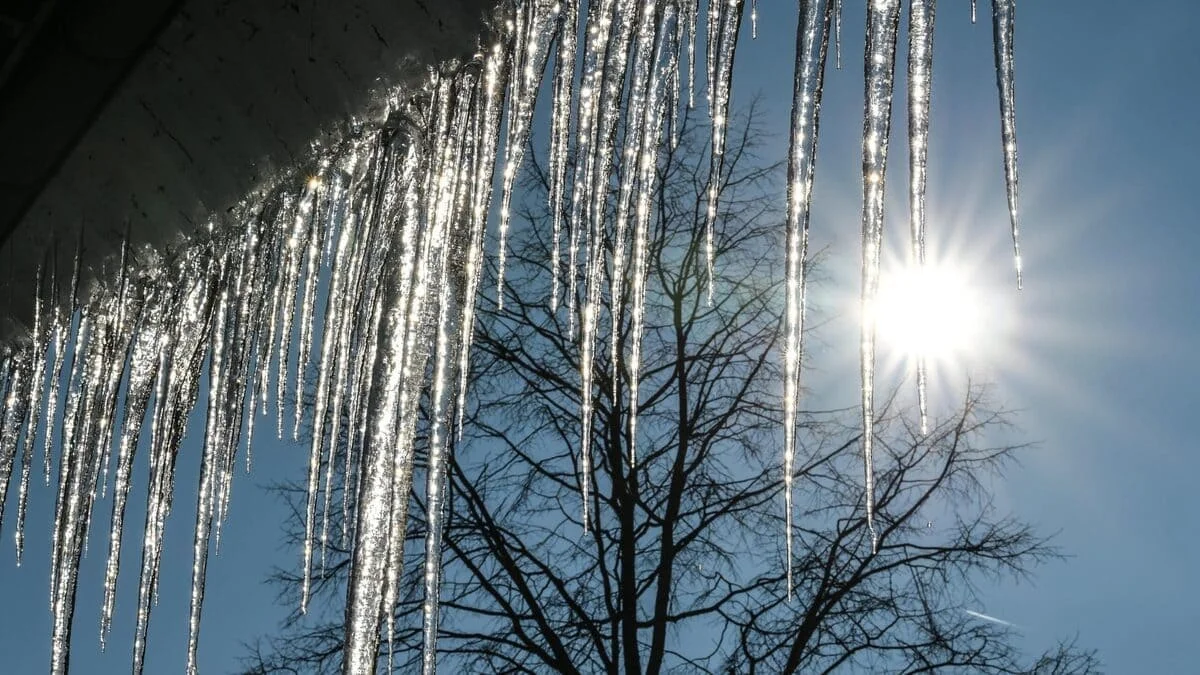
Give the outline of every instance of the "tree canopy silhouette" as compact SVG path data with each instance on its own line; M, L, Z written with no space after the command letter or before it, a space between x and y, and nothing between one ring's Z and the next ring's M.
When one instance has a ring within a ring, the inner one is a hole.
M1012 417L992 405L985 388L972 387L956 411L933 422L927 436L895 403L880 407L876 429L878 549L874 554L864 516L858 409L803 413L795 465L794 584L788 593L780 448L783 274L779 246L778 166L765 164L756 152L764 141L752 108L731 133L717 227L715 300L709 305L703 233L709 188L704 130L684 121L679 144L662 151L647 255L646 310L637 401L631 402L629 295L636 285L625 283L601 320L611 339L598 347L593 391L590 522L583 522L581 483L579 301L551 310L551 223L544 172L533 162L512 235L502 310L493 296L481 297L475 330L468 411L447 475L438 662L450 672L778 673L848 671L911 673L940 671L1082 673L1097 669L1095 654L1066 641L1032 660L1017 646L1013 628L970 616L978 582L1023 577L1059 552L1030 525L993 508L985 479L1003 470L1023 447L990 442ZM337 672L342 656L342 605L353 537L331 537L316 575L309 615L292 614L280 634L257 645L247 663L248 673ZM414 489L405 572L410 578L381 648L380 667L414 673L421 664L424 490ZM282 569L274 575L283 601L295 605L302 576ZM284 488L296 509L291 538L304 538L304 488Z

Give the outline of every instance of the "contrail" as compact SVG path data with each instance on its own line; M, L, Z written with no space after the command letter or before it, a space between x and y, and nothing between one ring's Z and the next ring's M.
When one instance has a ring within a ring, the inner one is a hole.
M970 610L964 610L964 612L972 617L1009 627L1016 627L1013 623L981 613Z

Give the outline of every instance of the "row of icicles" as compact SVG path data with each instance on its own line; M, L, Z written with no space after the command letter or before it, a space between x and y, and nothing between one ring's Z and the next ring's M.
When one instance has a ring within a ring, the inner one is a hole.
M302 607L308 606L310 572L333 536L353 543L344 671L373 673L384 627L390 637L401 572L418 407L424 397L431 409L423 662L427 673L435 670L443 488L448 437L462 424L474 306L484 259L485 229L497 164L502 164L497 257L501 301L510 205L543 78L551 77L549 176L554 248L552 306L564 298L581 353L582 391L591 392L605 266L613 265L608 297L621 297L623 278L631 279L630 399L637 401L649 229L659 147L676 141L677 115L694 101L696 67L704 67L712 126L710 186L720 185L735 51L742 28L744 0L709 0L703 16L705 55L697 59L699 0L594 0L583 9L577 0L524 0L512 8L500 42L466 63L444 68L375 130L355 135L320 160L311 178L281 186L263 202L242 210L241 226L210 228L168 266L135 265L128 241L108 285L81 294L78 270L57 270L52 254L40 274L30 343L4 352L0 374L0 523L10 482L18 484L15 531L18 562L23 548L27 497L38 451L46 484L54 471L51 449L59 446L50 593L53 622L51 673L66 673L79 562L86 549L96 498L113 492L100 630L102 643L111 625L131 471L139 451L149 455L150 474L142 545L133 665L141 673L174 483L176 453L205 381L203 458L197 498L187 664L194 674L208 552L218 546L240 447L247 466L258 417L275 409L275 434L299 436L303 412L312 412ZM802 358L809 220L822 89L831 34L840 63L841 0L799 0L787 199L784 471L789 595L791 590L792 479ZM871 304L878 285L886 168L901 4L898 0L867 1L863 156L862 303ZM935 0L912 0L908 9L908 123L912 259L924 262L924 203ZM1013 65L1013 0L993 0L994 42L1010 214L1017 243ZM876 546L872 459L874 328L867 312L860 333L866 523ZM584 431L578 455L585 524L589 522L590 434ZM708 194L709 297L718 192ZM925 364L917 365L922 424L925 417ZM584 395L579 424L591 429L592 397ZM343 510L341 532L329 531L332 508ZM49 298L70 297L74 313L63 313ZM618 160L626 166L614 191L609 186ZM630 406L630 438L636 438L635 406ZM335 454L337 439L348 439L345 453ZM622 307L608 307L615 327ZM606 238L616 245L606 260Z

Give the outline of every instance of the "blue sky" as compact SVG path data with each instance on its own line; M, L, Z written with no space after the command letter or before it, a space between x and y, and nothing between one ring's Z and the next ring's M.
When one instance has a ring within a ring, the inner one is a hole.
M1194 157L1200 138L1194 118L1200 57L1186 30L1200 19L1200 6L1180 1L1124 2L1090 1L1021 2L1017 18L1017 85L1025 291L1013 290L992 58L989 2L980 2L980 23L972 28L967 1L939 3L929 184L930 246L962 258L988 299L987 329L996 331L989 352L944 386L960 385L967 374L995 383L997 399L1018 411L1019 438L1040 443L1015 470L994 484L998 503L1051 532L1071 559L1042 568L1031 582L988 590L978 610L1019 625L1031 651L1078 632L1081 644L1098 648L1110 673L1170 673L1195 669L1186 647L1200 614L1191 574L1200 558L1194 524L1197 505L1192 486L1197 467L1189 412L1198 397L1197 314L1200 280L1191 259L1200 247L1193 206ZM845 67L827 78L813 222L814 243L827 250L832 281L817 297L832 314L854 312L844 304L857 293L862 3L846 2ZM771 19L771 6L763 2L759 41L743 43L736 97L741 100L761 86L784 134L788 90L792 70L783 55L792 40L793 22ZM855 403L853 316L844 316L819 343L808 378L814 396ZM889 247L900 251L907 240L903 145L893 145L889 178ZM906 119L899 113L894 123L901 132Z
M945 375L950 388L970 374L994 381L999 400L1020 411L1021 439L1040 441L1021 466L994 484L998 503L1053 533L1071 559L1042 568L1032 582L986 590L979 611L1017 624L1032 650L1078 633L1082 645L1097 647L1110 672L1169 673L1195 668L1187 647L1200 617L1200 593L1188 590L1198 561L1193 480L1200 466L1190 422L1200 376L1195 348L1200 277L1192 261L1200 245L1194 209L1200 57L1188 30L1200 21L1200 5L1182 0L1049 0L1020 2L1017 27L1018 113L1026 290L1013 291L987 2L980 0L980 24L971 27L967 0L940 2L935 69L929 197L931 246L969 261L973 281L991 298L986 321L995 334L990 351L956 377ZM220 555L210 561L201 658L203 672L228 672L242 654L240 643L271 631L281 614L263 580L272 564L289 564L299 551L280 550L284 508L257 485L297 475L307 462L303 448L264 441L256 447L256 471L238 481ZM827 251L831 281L816 297L832 315L851 313L844 301L857 293L862 2L846 1L845 69L828 74L813 222L814 242ZM6 673L41 672L49 652L48 563L50 491L33 490L26 564L17 570L6 556L0 578L0 644ZM190 445L181 456L178 495L168 530L160 602L155 610L147 672L178 672L184 663L193 498L198 455ZM760 39L740 45L734 106L761 90L781 158L790 96L795 17L793 3L761 2ZM128 672L138 557L127 547L111 650L101 655L96 641L103 543L95 536L81 576L73 658L77 673ZM856 345L849 341L852 317L835 320L814 350L814 370L806 377L817 399L854 403ZM891 246L903 246L907 230L901 144L893 148L889 197ZM135 505L146 479L143 465L134 485ZM140 535L140 514L127 530Z

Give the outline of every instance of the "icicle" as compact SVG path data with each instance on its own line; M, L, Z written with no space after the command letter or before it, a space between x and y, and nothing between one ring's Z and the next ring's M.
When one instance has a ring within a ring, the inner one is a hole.
M48 352L52 335L45 324L46 320L46 304L42 296L44 279L43 272L45 265L39 265L35 282L33 343L32 347L34 363L29 392L27 423L25 428L22 451L21 474L18 497L18 507L15 534L16 563L21 566L24 544L24 530L35 445L36 434L39 426L47 366ZM47 419L47 435L50 428L50 421Z
M261 336L259 327L262 320L267 294L264 278L266 265L264 251L263 212L246 218L242 239L244 247L242 265L238 278L237 294L241 301L238 311L237 319L245 332L240 348L244 362L236 395L238 402L246 411L240 416L246 420L245 469L248 473L252 467L255 415L257 402L255 384L260 372L261 349L258 345Z
M102 377L100 368L109 356L111 322L117 311L97 294L81 312L65 409L59 492L56 506L54 535L52 539L51 610L53 619L51 672L65 674L69 665L69 649L80 559L85 549L95 493L95 483L100 462L97 454L102 410L97 410L106 391L106 379Z
M170 320L171 334L169 346L163 350L154 404L154 419L151 430L150 485L147 495L146 524L143 535L142 558L134 649L134 673L142 673L152 602L157 591L165 525L172 502L177 451L186 429L188 414L196 402L204 356L204 338L211 327L214 302L211 274L203 259L208 252L198 251L182 265L182 278L188 286L175 289L177 308ZM193 589L192 604L197 608L202 600L202 588Z
M329 326L334 326L333 337L323 338L335 342L329 351L330 363L323 356L322 367L328 379L329 441L329 456L332 464L335 449L347 427L342 421L348 412L347 402L356 394L351 389L357 386L353 376L355 369L351 356L356 345L355 334L365 314L370 312L370 305L365 304L356 312L357 298L367 301L362 290L365 253L371 245L371 216L366 205L374 202L377 195L375 182L382 164L391 160L384 135L378 133L375 139L363 142L363 147L354 154L354 159L366 165L349 182L346 191L346 218L339 241L334 280L331 286L327 312L338 312L340 316L327 324L326 336L330 335ZM354 523L350 506L353 492L350 488L355 475L352 470L356 446L351 439L345 444L342 537L345 542ZM315 418L315 424L324 424L323 414ZM315 445L310 451L317 452Z
M465 154L470 153L468 130L474 118L470 109L472 80L468 78L458 89L454 117L445 144L449 150L439 171L451 184L439 197L434 225L445 233L437 246L438 308L435 348L434 376L430 396L432 406L426 493L427 528L424 567L423 636L423 673L432 675L436 672L437 640L441 572L444 504L443 492L446 481L451 423L453 369L459 364L458 343L467 327L457 320L463 313L458 310L462 302L472 302L471 298L452 298L452 292L463 289L464 284L451 282L451 276L458 276L450 269L451 255L464 233L458 230L455 216L470 203L464 196L475 188L468 173L459 173Z
M706 70L706 82L707 92L706 97L709 107L710 119L715 118L714 108L718 66L720 60L722 29L723 23L722 18L727 9L726 4L744 0L709 0L707 5L706 28L705 38L706 42L705 62Z
M210 439L205 440L201 462L201 472L197 500L197 512L193 542L193 565L191 585L191 597L189 611L186 672L190 675L195 675L198 671L197 655L201 612L204 596L207 561L209 550L209 538L213 521L215 472L218 463L217 444Z
M75 532L74 522L71 518L78 506L78 498L70 477L79 471L77 464L81 461L78 457L85 445L77 442L76 431L79 421L82 382L85 376L84 357L91 331L91 321L88 309L81 309L75 332L74 346L71 351L71 363L68 369L66 398L60 432L61 446L58 491L55 507L55 525L51 539L51 552L53 563L51 571L51 602L56 631L70 631L70 626L64 619L60 627L59 612L67 612L72 607L58 606L59 578L65 569L60 561L65 557L69 559L70 551L64 554L63 531ZM59 632L59 640L52 634L52 648L65 650L69 642L69 636ZM65 652L60 658L65 658Z
M576 164L569 221L570 231L569 255L568 304L569 330L574 333L578 291L577 269L582 265L586 271L591 250L585 248L583 261L579 260L580 245L589 246L591 222L585 222L585 210L592 206L590 197L594 195L593 187L597 148L600 141L599 122L605 79L607 55L617 8L616 0L603 0L589 4L585 36L584 66L578 96L579 117L576 139ZM584 294L588 290L585 282Z
M668 147L673 150L678 147L680 131L678 118L682 113L682 102L684 51L687 38L686 32L688 28L686 24L689 10L686 6L681 9L669 5L669 10L675 10L676 16L671 37L672 51L669 55L670 70L666 75L663 118Z
M295 388L295 411L293 423L293 438L298 441L301 422L302 398L310 357L313 314L311 306L315 303L318 255L322 238L319 234L321 216L315 213L311 220L307 259L307 278L305 282L297 376ZM309 596L314 525L322 456L323 421L316 422L310 450L306 520L306 532L301 607L301 612L306 613ZM306 191L315 212L319 201L319 190L323 183L320 178L314 177L307 182ZM333 311L327 307L328 316L333 316ZM319 382L318 386L327 386L328 382ZM318 413L323 417L325 412L323 408ZM329 447L336 447L335 438ZM317 396L325 396L323 391Z
M900 7L899 0L872 0L868 7L865 61L866 97L863 139L862 288L862 318L860 352L862 388L863 451L865 474L865 497L866 519L874 553L878 543L878 535L875 525L873 451L873 409L875 378L875 299L877 294L883 227L885 178L894 80L895 57Z
M549 160L550 185L549 190L549 207L551 211L553 224L551 307L551 313L557 312L560 290L560 252L561 233L565 204L566 174L569 158L569 145L577 45L575 35L578 29L579 11L575 0L565 0L558 4L558 46L554 74L554 85L551 124L551 144ZM573 262L568 274L575 275Z
M802 2L802 11L798 21L788 174L788 190L785 371L785 414L784 471L786 576L788 598L793 594L793 487L801 376L803 361L808 232L824 77L832 9L829 2Z
M54 343L55 357L50 380L50 389L47 400L46 422L43 447L45 484L49 486L51 471L51 452L53 437L52 431L57 415L57 408L61 395L61 385L63 372L67 361L67 351L72 321L72 313L78 305L78 291L82 258L82 232L81 230L73 260L71 280L68 288L69 296L69 303L65 312L55 311L54 328ZM52 268L52 296L55 302L60 302L60 292L57 262L58 261L57 240L51 252Z
M314 318L321 251L326 235L324 225L324 170L308 180L307 189L311 196L312 210L310 230L305 261L305 266L298 351L292 437L294 441L299 441L302 421L303 397L308 372L311 365Z
M247 218L245 226L233 243L233 248L223 251L219 314L214 326L213 353L220 351L223 367L219 369L218 406L215 411L219 418L216 479L214 489L214 550L219 551L223 523L228 513L233 481L236 470L236 453L241 441L241 431L244 424L249 431L254 421L247 414L247 395L253 402L253 392L248 389L255 369L254 346L266 294L258 290L261 283L262 261L257 218ZM250 461L251 441L248 436L245 443L247 467Z
M0 390L0 401L4 401L0 417L0 526L3 522L4 510L10 478L19 444L21 430L25 422L33 369L32 363L27 351L21 351L9 364L6 390Z
M511 214L512 191L523 159L532 123L532 115L551 46L549 38L557 21L555 6L558 0L527 0L523 7L517 10L516 26L513 32L513 73L510 80L508 127L505 142L505 157L499 226L499 240L497 250L497 309L504 309L504 276L506 257L507 236Z
M753 0L752 3L751 19L752 27L752 39L758 40L758 0Z
M1022 289L1022 262L1020 250L1018 212L1018 177L1015 108L1014 42L1015 0L993 0L994 47L997 85L999 92L1002 136L1008 206L1013 243L1017 288Z
M834 24L835 40L835 54L836 68L840 70L842 66L842 29L843 25L842 0L833 0L834 4L834 16L833 20Z
M309 247L309 241L312 236L312 218L316 197L317 183L306 182L297 200L292 227L283 244L283 263L279 285L281 303L279 311L280 329L278 333L276 372L276 437L284 439L283 427L285 414L285 397L290 374L291 352L296 305L305 250Z
M698 14L698 0L688 0L683 3L685 28L687 43L688 81L687 79L688 97L688 109L695 109L695 80L696 50Z
M347 174L339 169L334 171L329 179L328 199L330 204L327 214L330 221L327 231L339 230L325 304L326 310L322 332L322 343L313 408L313 428L310 441L310 458L324 456L326 419L329 415L340 416L341 410L329 408L331 389L336 386L333 381L337 368L335 345L342 339L344 325L349 319L345 315L351 305L343 294L347 283L345 272L349 266L348 261L354 230L345 222ZM329 438L324 489L324 504L321 535L323 561L328 539L330 503L338 438Z
M977 0L971 0L970 5L970 9L971 23L974 24L977 22Z
M629 335L630 353L628 364L629 394L629 410L630 466L636 466L637 431L638 410L640 403L640 378L645 309L651 203L657 183L658 150L664 141L663 129L667 106L673 106L670 96L664 97L662 91L664 79L671 80L678 72L679 36L678 19L672 6L668 6L661 19L655 52L651 62L652 76L647 86L644 116L638 123L640 127L640 146L637 150L637 179L639 183L634 217L632 285L630 302L632 315ZM667 60L662 64L664 54Z
M466 279L463 324L458 366L459 376L456 431L458 439L462 437L466 404L466 394L470 370L470 350L473 338L475 300L482 270L484 231L495 165L495 153L490 151L497 143L501 111L501 98L499 93L503 88L503 59L497 46L483 62L480 78L477 84L475 110L471 123L474 160L469 178L472 184L471 196L468 202L471 226L464 275ZM571 297L574 297L574 262L575 250L572 244L570 273L571 283Z
M211 345L209 349L208 396L208 413L203 444L193 541L193 562L188 626L187 673L193 675L199 671L197 659L201 615L205 592L206 572L214 521L219 522L219 505L223 500L222 472L228 463L226 456L226 434L231 433L231 422L225 418L223 405L226 399L226 378L230 346L226 329L230 311L230 298L228 293L221 293L212 304L212 322L202 328L206 333L211 331ZM215 290L227 288L231 285L228 267L225 260L215 259L208 262L207 285ZM212 297L214 293L203 287L201 291Z
M117 468L113 491L113 502L101 619L101 642L105 642L110 627L115 600L116 584L119 569L124 520L133 462L137 449L157 370L165 344L163 323L167 317L167 307L161 306L162 295L151 291L152 295L146 300L140 325L130 358L130 373L125 402L122 426L117 453Z
M721 188L733 69L733 63L745 0L711 0L709 7L709 93L712 137L711 142L710 171L707 189L707 205L705 239L707 287L707 301L712 305L715 289L713 264L716 253L715 226L718 215L718 200ZM716 12L716 8L728 3L721 12Z
M589 17L589 44L585 87L590 91L581 120L579 152L585 156L582 180L577 170L572 217L573 228L577 230L586 227L588 235L585 266L586 271L580 335L581 419L581 438L579 466L584 530L589 529L591 488L591 423L593 411L593 374L602 278L605 265L605 226L606 208L621 97L625 87L626 65L639 14L637 4L631 0L621 0L614 6L610 1Z
M120 363L121 367L97 366L107 370L107 382L101 405L100 430L96 455L100 465L97 477L97 486L101 499L106 495L113 430L118 403L117 396L124 369L128 345L122 345L125 335L132 339L128 316L130 311L129 300L130 290L129 230L128 225L121 242L116 297L116 316L108 319L113 322L109 333L110 341L106 346L106 364Z
M933 55L933 41L935 22L936 0L911 0L909 8L909 42L907 79L909 162L909 193L911 244L910 264L916 265L919 275L924 268L926 257L925 238L926 216L925 200ZM917 385L921 435L928 434L927 376L925 355L921 352L917 356Z
M655 153L659 144L658 125L653 123L657 105L653 88L657 83L653 75L662 52L659 42L660 32L665 37L665 28L656 21L656 7L648 2L643 7L633 60L633 71L627 108L625 135L615 226L612 237L612 269L610 273L610 312L611 396L613 401L620 401L619 388L623 378L622 367L628 365L630 385L629 429L636 431L637 384L637 364L623 362L621 351L622 307L625 303L623 285L627 270L626 252L629 221L634 208L633 197L636 185L641 193L650 187L641 185L643 153ZM628 459L633 466L636 456L636 444L631 437Z
M349 586L347 614L348 631L343 663L347 672L373 672L377 656L382 607L390 625L402 560L413 464L412 442L417 412L417 395L427 359L428 320L426 302L430 285L429 252L441 233L423 228L417 201L419 157L414 138L407 149L398 183L407 194L397 240L404 244L389 250L379 307L385 320L378 321L380 357L372 361L373 375L365 429L369 430L363 452L353 564Z

